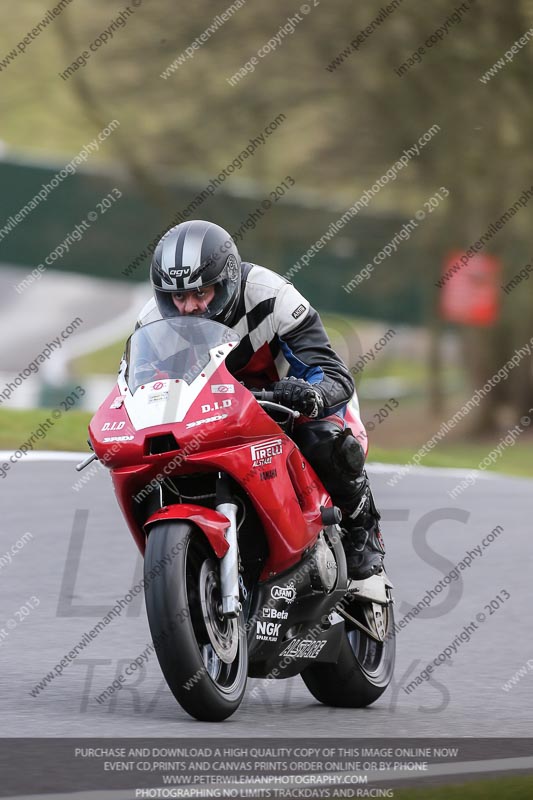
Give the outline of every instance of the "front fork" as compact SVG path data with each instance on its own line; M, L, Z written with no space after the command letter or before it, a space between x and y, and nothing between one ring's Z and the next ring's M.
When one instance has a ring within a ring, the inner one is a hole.
M242 609L239 596L239 557L237 535L237 506L233 501L229 479L222 473L218 473L216 492L216 510L227 517L230 523L225 534L229 547L226 553L220 561L220 581L222 601L221 610L221 615L226 618L237 618Z

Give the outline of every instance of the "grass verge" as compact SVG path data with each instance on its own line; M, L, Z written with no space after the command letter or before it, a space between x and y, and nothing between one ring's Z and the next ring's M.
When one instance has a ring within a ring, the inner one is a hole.
M37 440L34 444L34 450L53 450L82 451L87 449L87 427L92 416L91 412L70 410L62 415L44 437ZM0 409L0 449L9 450L17 450L50 415L50 409L26 410ZM442 444L423 459L423 466L446 467L476 469L478 465L491 449L491 444L470 444L461 442L457 443ZM506 450L490 471L525 477L533 477L533 444L521 440ZM389 449L371 446L368 460L385 463L404 464L411 459L417 447Z
M421 465L428 467L460 468L465 469L478 469L479 464L488 454L495 445L487 443L481 444L460 442L452 443L441 444L422 459ZM533 477L533 446L532 442L521 441L503 451L502 456L486 471L524 477ZM416 446L409 448L386 449L375 447L371 444L368 457L370 461L403 465L412 459L417 450Z
M501 778L444 786L394 790L394 796L396 800L530 800L533 796L533 776L517 776L509 778Z
M33 450L49 450L88 451L87 440L87 426L92 416L90 412L70 410L63 413L59 419L55 420L52 428L44 432L44 436L33 443ZM0 410L0 449L7 450L16 450L30 438L33 432L38 430L41 424L51 417L51 409L40 408L28 410L12 410L4 409Z

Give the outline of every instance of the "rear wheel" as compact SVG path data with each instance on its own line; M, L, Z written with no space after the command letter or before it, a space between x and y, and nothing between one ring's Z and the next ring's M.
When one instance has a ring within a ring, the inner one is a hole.
M152 526L148 540L144 561L145 591L148 620L159 663L170 689L179 703L192 716L203 721L221 721L234 713L242 701L246 684L248 664L247 644L242 611L237 619L227 619L220 615L221 598L219 576L219 563L206 538L199 529L187 522L171 522Z
M333 664L314 664L308 667L301 673L306 686L316 699L327 705L341 707L365 707L376 701L383 693L392 679L395 662L395 644L393 608L392 603L384 607L385 625L386 636L382 642L376 640L349 620L345 622L346 629L343 638L337 662ZM349 612L363 624L368 627L362 603L354 603Z

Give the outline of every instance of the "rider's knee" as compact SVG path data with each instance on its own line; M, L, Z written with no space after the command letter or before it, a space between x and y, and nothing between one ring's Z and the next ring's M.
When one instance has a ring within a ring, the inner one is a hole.
M343 474L351 480L362 475L365 461L365 453L363 448L349 428L342 431L335 425L326 421L317 421L310 424L303 425L298 429L295 439L306 458L317 468L321 468Z
M362 475L364 469L365 459L365 453L363 448L359 441L354 437L350 428L343 430L335 439L333 457L337 465L342 471L346 471L350 478L356 478Z

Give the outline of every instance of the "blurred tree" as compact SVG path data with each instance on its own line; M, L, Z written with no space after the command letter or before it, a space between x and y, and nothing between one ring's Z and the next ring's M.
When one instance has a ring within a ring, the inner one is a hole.
M371 212L400 211L410 217L441 186L447 186L451 195L402 246L413 253L413 267L408 276L396 270L394 256L386 260L369 283L369 293L403 291L406 281L422 288L427 299L427 320L434 333L432 395L434 408L440 410L438 341L442 327L437 317L437 281L445 255L452 249L469 248L533 183L531 83L533 60L533 41L525 46L486 84L479 79L533 24L533 0L502 4L497 0L464 4L460 21L453 15L459 3L441 0L419 5L405 0L334 71L326 67L380 14L384 0L355 4L350 0L339 0L334 4L310 0L302 12L301 2L247 0L194 54L164 79L161 73L231 5L229 1L198 0L179 10L171 0L153 0L141 4L107 44L91 56L87 66L61 85L61 91L73 93L94 128L116 116L123 124L111 143L117 155L164 216L170 214L164 179L169 171L185 178L215 175L280 112L287 120L236 176L260 183L269 189L289 173L315 198L348 207L435 123L442 129L401 174L371 201ZM533 294L525 283L503 299L502 319L493 330L463 330L463 341L472 388L477 388L533 335ZM95 0L89 5L72 3L52 26L62 45L53 67L62 70L104 30L124 7L121 3ZM532 360L526 358L505 383L482 402L475 430L489 432L499 424L502 409L510 408L517 419L533 402ZM487 250L503 259L506 282L531 258L530 209L526 206L495 236ZM291 19L295 28L234 87L227 81ZM396 70L422 45L426 49L422 59L399 77ZM428 37L449 22L446 35L429 48ZM17 39L12 19L7 19L4 34ZM31 7L46 11L46 2L31 0ZM267 235L275 237L271 219L264 222ZM318 261L307 269L320 269Z

